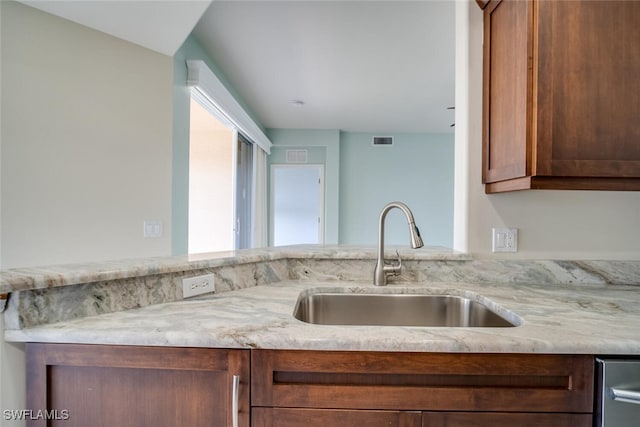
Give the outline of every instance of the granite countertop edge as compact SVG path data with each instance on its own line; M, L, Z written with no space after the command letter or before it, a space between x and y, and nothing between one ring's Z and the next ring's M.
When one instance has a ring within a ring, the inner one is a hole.
M637 333L640 322L640 308L637 303L638 286L539 286L535 285L438 283L400 284L377 289L366 283L326 283L311 281L292 280L135 309L16 330L5 330L5 340L15 342L40 342L251 349L256 348L304 350L423 352L484 353L577 354L640 355L640 338ZM311 325L295 319L292 314L297 298L301 291L316 288L331 289L343 292L394 292L446 294L464 294L473 298L482 298L505 317L514 316L522 321L520 326L508 328L393 327Z
M82 263L6 269L0 271L0 294L18 291L41 289L138 277L191 271L284 259L376 259L377 253L373 246L324 245L295 245L289 246L207 253L184 256L153 257ZM417 250L412 250L406 246L387 246L385 253L392 254L397 248L404 260L427 260L468 261L472 260L472 255L441 247L427 247Z

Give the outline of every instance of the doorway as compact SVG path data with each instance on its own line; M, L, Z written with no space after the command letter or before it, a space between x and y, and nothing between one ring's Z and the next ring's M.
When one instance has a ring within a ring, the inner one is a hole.
M324 165L306 165L272 164L271 169L271 214L270 241L273 246L278 246L300 244L322 244L324 240Z

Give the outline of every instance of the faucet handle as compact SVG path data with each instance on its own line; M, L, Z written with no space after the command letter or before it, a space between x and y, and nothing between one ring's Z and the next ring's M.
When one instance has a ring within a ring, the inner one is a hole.
M402 260L397 249L396 250L397 264L393 265L392 270L391 269L390 273L396 276L401 274L402 264Z
M398 251L396 249L397 263L391 262L391 264L384 265L383 267L383 271L386 276L393 275L400 275L402 267L402 261Z

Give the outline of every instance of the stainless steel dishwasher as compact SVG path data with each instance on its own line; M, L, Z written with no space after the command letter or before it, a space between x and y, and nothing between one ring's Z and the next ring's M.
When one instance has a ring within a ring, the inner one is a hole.
M600 427L628 427L640 425L640 359L606 358L596 358L597 381L596 386L597 393L595 405L595 426Z

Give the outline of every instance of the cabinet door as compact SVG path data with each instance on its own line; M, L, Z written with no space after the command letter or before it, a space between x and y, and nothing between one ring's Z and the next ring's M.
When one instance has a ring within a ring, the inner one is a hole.
M536 3L538 43L537 104L537 161L535 175L562 177L640 178L640 1L591 1L540 1Z
M565 414L523 413L481 413L477 412L473 413L469 412L465 413L448 413L427 412L423 413L422 427L491 427L502 426L525 427L592 427L592 419L591 414Z
M237 396L240 426L249 427L249 351L185 348L52 344L27 344L27 403L34 415L47 413L58 419L47 421L46 416L28 421L28 425L33 426L101 427L178 426L232 426L234 399L234 376L241 378Z
M532 107L532 90L530 82L531 71L532 29L532 15L533 9L532 2L508 0L491 1L484 12L484 71L483 114L483 182L488 183L524 177L531 175L531 157L532 143L530 122Z
M277 408L252 408L252 427L318 427L341 426L374 427L421 427L421 412L415 412L360 410L336 410Z

